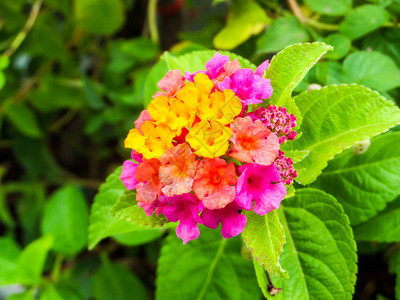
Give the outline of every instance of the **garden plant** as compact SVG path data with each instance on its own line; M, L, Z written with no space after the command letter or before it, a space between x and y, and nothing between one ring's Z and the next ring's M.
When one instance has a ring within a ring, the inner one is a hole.
M400 299L400 76L400 0L394 0L270 0L159 1L153 0L13 0L0 3L0 300L173 299Z

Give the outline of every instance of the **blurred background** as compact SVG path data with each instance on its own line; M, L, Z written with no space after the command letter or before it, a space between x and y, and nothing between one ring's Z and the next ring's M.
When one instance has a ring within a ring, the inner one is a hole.
M134 299L129 292L134 286L139 299L153 299L158 252L164 233L160 232L139 236L121 236L117 242L109 238L89 253L86 242L89 208L98 189L108 175L128 157L130 152L123 148L123 139L156 90L156 81L166 73L165 65L157 62L164 51L179 55L196 50L221 49L232 51L258 64L292 43L323 41L335 47L310 72L294 92L306 91L311 84L323 85L346 83L358 83L376 90L393 101L400 102L400 0L287 0L208 0L204 1L188 0L0 0L0 286L4 282L4 272L19 253L57 225L57 219L71 213L79 221L70 226L78 228L78 236L65 236L64 251L52 250L48 257L27 256L26 267L33 261L45 261L44 267L35 273L40 278L27 284L0 287L0 299L32 299L29 295L40 295L41 299ZM394 299L395 277L389 272L384 253L385 245L359 244L359 273L355 299ZM112 278L121 278L121 284L104 289ZM32 292L25 298L10 295L27 290ZM67 208L63 206L70 198L75 203Z

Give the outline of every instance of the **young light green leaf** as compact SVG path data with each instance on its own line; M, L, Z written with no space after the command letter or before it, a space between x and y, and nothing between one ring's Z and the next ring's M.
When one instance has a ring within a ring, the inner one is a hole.
M103 35L109 35L115 32L123 25L125 17L124 16L124 7L120 0L74 0L74 12L77 24L85 30L91 33Z
M21 293L11 295L5 300L35 300L34 290L31 289Z
M354 234L357 241L366 241L389 242L400 242L400 198L397 198L396 200L388 204L386 208L381 212L371 219L364 223L360 224L354 228Z
M371 51L362 51L353 53L346 57L343 63L343 74L342 81L345 83L355 83L369 87L383 92L400 86L400 70L395 63L390 57L379 52Z
M313 182L334 155L359 142L379 134L400 123L400 111L394 104L378 94L365 87L354 85L341 85L337 86L329 86L321 89L302 93L294 98L303 117L303 121L299 129L303 134L301 138L295 140L291 145L294 150L309 151L308 155L301 161L294 165L298 172L296 180L302 184L308 184Z
M274 56L266 73L265 77L271 79L271 83L274 92L268 100L266 104L272 104L285 107L287 108L289 112L295 114L299 121L301 116L294 100L292 99L291 94L294 88L299 84L306 74L312 67L327 51L332 49L332 47L320 42L311 43L297 44L288 47Z
M400 132L392 132L377 137L371 140L371 144L365 153L357 155L350 148L330 161L327 167L319 177L316 183L318 187L331 194L340 202L349 218L352 226L367 221L385 207L387 202L394 200L400 193L400 175L397 170L400 170L400 153L392 149L400 149Z
M161 230L156 228L143 228L134 231L115 235L113 237L116 241L124 245L131 246L135 246L144 244L152 241L162 236L165 230Z
M61 288L56 286L50 285L46 285L41 294L39 300L81 300L82 298L83 297L73 290L69 289Z
M251 261L245 260L241 254L241 245L240 238L222 239L220 233L216 230L201 227L201 231L200 238L183 245L181 240L177 238L173 231L164 242L158 264L156 286L156 300L176 300L195 299L199 300L208 299L230 299L234 300L255 299L259 299L260 295Z
M88 248L92 249L103 239L110 236L136 230L138 227L122 220L118 220L109 214L110 209L117 200L124 192L126 189L119 178L123 167L119 167L107 178L105 183L100 187L99 192L96 196L93 203L89 220L88 244Z
M356 246L348 219L340 205L335 198L321 191L313 189L299 189L295 196L284 201L283 205L278 210L278 216L285 230L286 240L280 260L281 264L289 274L289 279L277 278L270 273L274 286L283 289L280 293L269 299L351 299L353 294L357 268L356 262L357 258L356 251Z
M326 15L335 16L345 15L351 8L352 2L352 0L305 0L305 2L311 9L314 12Z
M389 20L390 16L388 12L383 8L379 6L375 5L362 5L349 12L346 16L344 21L340 24L340 31L351 39L356 39L363 36L368 33L373 31Z
M120 300L129 300L134 299L141 300L149 299L145 288L139 279L130 272L126 267L106 261L96 272L93 278L93 296L99 300L107 300L111 299Z
M161 227L169 221L162 215L157 216L155 213L149 217L148 217L143 209L137 205L136 196L136 191L129 190L125 191L123 195L119 197L118 201L114 204L110 211L111 215L118 219L123 220L138 226L151 227Z
M45 235L52 235L54 239L53 248L55 252L67 255L74 255L80 252L85 247L87 239L88 217L88 210L84 196L78 189L72 186L65 186L54 193L50 198L46 206L41 226L42 232Z
M23 134L30 137L35 138L40 138L42 135L42 131L37 120L35 115L25 104L21 103L14 103L8 107L6 111L6 116L19 131Z
M10 278L14 274L17 267L17 263L16 262L19 255L21 251L19 247L15 241L9 237L0 237L0 250L1 248L0 255L0 285L3 285L9 283Z
M253 259L254 268L259 286L265 298L268 298L270 295L268 291L268 286L269 284L266 275L264 267L255 259Z
M289 15L289 16L277 18L272 23L264 32L257 41L257 53L261 54L264 53L270 53L277 52L292 44L305 42L309 40L309 36L304 26L299 22L297 18Z
M279 257L282 251L285 240L285 235L282 226L279 221L276 210L275 210L263 216L258 215L250 211L246 211L245 214L247 218L247 223L242 234L246 246L250 248L254 257L268 272L280 277L288 277L287 272L282 269L279 263Z
M216 48L223 49L232 49L244 42L251 36L260 33L270 21L263 8L258 5L257 2L250 0L234 0L230 8L227 19L227 25L214 37L214 44Z

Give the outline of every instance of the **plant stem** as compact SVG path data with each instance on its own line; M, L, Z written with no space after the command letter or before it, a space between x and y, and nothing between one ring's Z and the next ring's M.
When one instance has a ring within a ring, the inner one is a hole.
M148 18L150 33L150 37L152 41L156 44L159 44L159 35L157 25L157 0L149 0L148 5Z
M339 29L338 25L322 23L317 21L313 19L308 18L304 16L299 6L296 1L297 0L287 0L288 3L293 14L298 18L300 22L306 25L308 25L318 29L329 31L335 31Z
M41 4L42 4L42 0L35 0L35 1L32 7L28 18L23 28L18 34L11 44L9 48L2 55L8 58L15 52L24 40L31 29L32 28L40 10Z
M59 255L56 255L54 264L53 269L51 275L51 279L52 277L53 282L57 282L58 281L60 276L60 272L62 265L64 257L62 254L57 254Z

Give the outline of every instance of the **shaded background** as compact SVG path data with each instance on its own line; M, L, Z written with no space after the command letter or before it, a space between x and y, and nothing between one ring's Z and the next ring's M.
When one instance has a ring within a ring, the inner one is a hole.
M257 64L290 44L309 41L323 41L334 46L335 50L327 54L311 71L294 92L299 93L314 83L321 85L345 83L358 83L376 90L393 101L399 101L400 88L400 0L344 1L312 0L298 1L236 0L193 1L173 0L149 1L139 0L54 0L34 1L0 1L0 138L0 234L23 248L46 232L44 223L51 211L50 200L68 201L68 197L77 198L76 213L82 220L82 236L86 239L88 210L100 185L111 172L129 157L129 152L123 148L123 140L140 112L149 101L154 87L150 87L152 68L164 51L170 51L173 56L196 50L210 49L226 49L241 55ZM154 282L158 253L163 233L139 237L122 237L116 242L110 239L103 242L93 251L87 252L85 240L67 255L61 257L51 252L44 269L43 278L63 283L62 299L130 299L115 286L107 292L103 290L109 279L103 266L118 262L126 268L113 265L116 275L132 279L124 284L138 286L150 295L154 293ZM388 272L387 256L397 245L362 243L359 247L359 273L355 299L374 299L378 296L394 299L395 277ZM23 287L18 286L0 288L0 300ZM127 289L123 283L119 288Z

